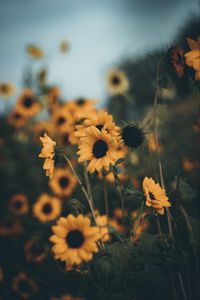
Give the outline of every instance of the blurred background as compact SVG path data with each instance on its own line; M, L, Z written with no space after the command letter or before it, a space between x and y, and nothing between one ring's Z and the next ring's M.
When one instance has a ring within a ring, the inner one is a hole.
M42 48L46 55L42 63L48 70L49 81L60 86L65 97L72 98L82 96L100 98L102 102L106 95L104 85L104 77L107 69L118 65L120 61L137 59L152 51L168 45L177 40L177 36L184 28L185 24L199 15L199 0L170 0L166 1L154 0L107 0L98 1L86 0L82 1L64 0L0 0L0 34L1 38L0 57L0 81L12 81L17 87L19 91L23 83L22 78L28 59L25 53L25 46L30 43L36 44ZM58 55L59 43L63 40L69 41L70 49L66 56Z

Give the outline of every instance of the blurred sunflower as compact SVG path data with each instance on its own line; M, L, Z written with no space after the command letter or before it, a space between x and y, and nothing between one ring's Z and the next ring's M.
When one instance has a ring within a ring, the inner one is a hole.
M34 58L35 59L42 59L44 57L44 53L42 49L39 46L31 44L26 47L26 51L30 57Z
M188 44L190 48L191 51L187 52L185 55L185 62L188 66L192 67L195 71L195 80L199 81L200 79L200 36L198 36L197 41L193 40L189 38L187 38Z
M136 148L140 146L144 143L145 139L145 136L143 130L133 123L132 123L125 125L121 130L121 139L122 143L125 147L132 148L130 149Z
M53 136L55 132L53 124L49 121L51 120L41 120L43 121L39 121L35 123L33 127L33 131L35 134L37 138L46 133L48 134L46 135Z
M157 148L156 141L155 133L152 132L148 134L147 144L150 151L153 152L157 152ZM161 142L160 141L159 139L158 152L159 153L161 153L162 152L164 147L163 146Z
M8 124L9 124L17 128L19 128L23 127L27 124L28 118L21 112L16 110L14 111L13 111L8 115L7 120Z
M85 136L85 129L91 126L95 126L97 128L101 131L103 128L107 132L112 136L118 136L120 131L119 127L117 127L113 121L113 117L104 110L99 110L96 114L92 114L88 117L90 118L85 119L82 124L78 125L75 126L76 130L74 134L75 134L76 137L80 138Z
M47 70L43 68L42 68L38 71L37 76L37 80L40 85L45 85L47 81Z
M11 197L9 201L9 209L11 212L12 213L16 215L20 215L27 214L29 210L29 205L28 198L23 194L16 194Z
M61 93L60 88L57 86L52 86L49 91L46 97L47 103L48 106L51 112L53 112L58 106L59 108L60 103L60 99Z
M118 232L123 233L124 231L124 229L122 225L122 218L123 212L122 214L122 209L117 207L117 208L114 209L113 215L110 219L109 217L109 225L110 225L118 231Z
M171 205L169 201L169 199L166 195L165 189L161 188L159 184L155 182L152 178L145 177L143 181L143 189L145 194L146 200L146 206L149 207L153 207L157 212L158 213L162 215L164 214L164 207L170 207Z
M54 193L60 196L70 196L74 190L76 186L77 183L77 179L76 178L70 170L66 168L65 169L59 168L55 170L53 178L50 180L49 184Z
M95 105L97 101L95 99L83 98L77 98L76 100L67 102L66 105L67 109L69 110L72 115L75 115L80 118L87 113L87 114L93 112L95 109Z
M74 265L79 265L83 261L88 261L92 259L94 252L98 252L98 248L96 244L100 237L99 230L97 227L91 227L90 219L80 214L76 217L70 214L65 218L61 217L57 222L57 225L52 227L52 232L53 230L54 235L50 237L50 241L55 244L52 249L56 259L59 259L66 262L68 269Z
M16 236L21 235L24 231L24 229L20 220L15 219L12 217L10 218L2 219L0 222L0 236Z
M64 294L66 295L62 295L61 298L60 296L58 300L85 300L85 298L79 297L75 297L69 294Z
M38 288L35 282L29 277L26 274L21 272L13 279L12 283L12 287L15 292L23 299L28 299L32 297L38 290Z
M36 239L32 239L28 241L25 244L24 248L26 260L29 262L33 262L38 263L44 260L45 257L47 253L47 250L43 241Z
M59 106L55 108L57 109L53 111L52 116L52 120L54 127L55 125L55 130L56 130L61 133L68 132L70 133L72 128L73 120L72 116L66 106Z
M110 239L108 229L108 219L106 215L97 215L96 218L97 225L99 226L101 238L104 242L106 242Z
M123 94L128 91L129 87L129 83L128 79L126 75L123 71L117 69L113 69L106 73L106 83L108 90L112 95L116 95Z
M53 176L54 167L55 159L54 161L55 154L54 147L56 146L56 142L54 141L53 141L45 132L44 137L40 137L41 143L42 141L43 147L41 152L38 157L45 158L44 164L43 165L43 169L46 170L46 176L49 176L51 179Z
M24 90L22 94L17 101L16 106L16 110L20 112L28 118L28 117L32 117L38 113L40 111L41 107L39 103L36 99L32 90L27 88L27 89Z
M194 160L195 159L189 158L185 158L187 157L183 158L182 163L183 169L187 172L189 172L195 169L200 167L200 166L199 162Z
M37 200L37 201L33 206L33 215L42 222L48 222L53 220L57 218L61 213L62 207L60 199L50 196L47 194L43 193Z
M114 165L117 160L117 155L116 150L118 145L116 138L113 137L104 130L100 130L93 126L85 129L86 137L81 138L81 142L79 146L79 152L78 150L79 157L78 162L89 161L87 168L87 172L93 173L96 169L96 171L100 171L104 169L108 171L110 164Z
M150 224L146 217L147 216L147 212L143 212L141 215L140 219L138 220L139 219L135 217L137 216L138 211L135 211L131 213L131 217L134 218L136 218L135 221L133 223L133 228L134 234L131 239L133 241L138 241L142 233L146 232L149 229L150 225Z
M15 86L10 82L0 82L0 96L4 97L5 98L12 96L15 92Z
M70 48L70 45L68 41L67 40L63 40L59 45L59 49L61 53L65 54L65 53L69 52Z

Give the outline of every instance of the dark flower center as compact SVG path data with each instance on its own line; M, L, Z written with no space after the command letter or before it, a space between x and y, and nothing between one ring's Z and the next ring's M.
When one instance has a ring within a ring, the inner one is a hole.
M84 98L79 98L81 99L78 99L76 103L80 106L84 105L86 101Z
M32 294L33 291L31 286L29 282L28 281L24 279L25 280L21 280L18 284L19 291L29 294Z
M43 213L47 214L51 213L52 209L52 206L51 205L47 203L47 204L44 205L42 209Z
M104 126L102 124L98 124L99 125L95 125L97 126L95 127L101 131Z
M8 91L8 86L6 84L2 84L1 87L1 91L5 93Z
M59 117L57 120L57 124L60 125L61 125L66 122L66 119L63 117Z
M59 179L59 183L62 188L66 188L67 187L69 183L69 179L66 177L62 177Z
M98 140L98 142L97 140L93 146L93 151L92 151L95 157L97 158L101 158L105 156L108 150L108 146L107 146L106 142L105 142L102 140Z
M41 255L41 253L42 255L45 249L44 244L40 241L35 241L33 245L32 246L31 250L32 254L36 255L37 256Z
M136 148L140 146L143 143L144 139L144 138L142 130L137 127L133 125L129 125L125 127L124 127L122 131L122 138L124 142L125 145L132 148Z
M20 119L21 117L22 116L18 113L15 113L14 116L15 119Z
M149 192L149 196L150 200L155 200L155 197L153 193L151 192Z
M120 82L120 78L117 76L113 76L112 78L112 82L114 85L118 85Z
M30 108L31 107L33 103L33 99L29 97L28 97L24 99L24 105L26 108Z
M71 231L70 231L66 237L66 241L70 248L80 248L82 245L84 241L84 237L82 233L78 230L73 230Z
M13 205L15 205L13 206L17 209L20 209L23 205L23 204L20 200L16 200Z

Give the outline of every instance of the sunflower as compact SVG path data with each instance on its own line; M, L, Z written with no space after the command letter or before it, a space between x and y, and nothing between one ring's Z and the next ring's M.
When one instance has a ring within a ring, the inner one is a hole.
M69 111L65 105L61 105L63 106L58 106L57 105L56 110L54 110L52 114L52 119L53 125L54 125L56 130L60 133L69 132L70 134L72 127L72 125L73 121L72 116Z
M45 132L44 137L40 137L41 143L42 141L43 147L41 153L40 152L39 157L45 158L45 161L43 165L43 169L46 170L46 176L48 176L51 178L52 178L54 169L54 165L55 161L53 158L55 157L55 153L54 148L56 144L55 140L54 142Z
M52 232L53 230L54 235L50 237L50 241L55 244L52 249L54 253L56 259L67 262L67 267L70 268L74 265L79 265L83 261L88 261L92 259L94 252L98 252L98 248L96 243L100 238L99 229L96 227L91 227L90 220L89 218L82 215L81 214L76 217L70 214L65 218L61 217L57 222L57 225L52 227Z
M69 52L70 48L70 45L68 41L66 40L65 40L61 41L61 43L59 44L59 48L60 52L64 54L65 53Z
M46 95L47 104L51 112L55 110L58 106L59 108L60 103L60 99L61 93L60 88L57 86L52 86L49 91L47 97Z
M129 83L128 79L126 75L123 71L116 69L111 69L106 75L106 84L109 91L112 95L116 95L123 94L128 91L129 87Z
M41 107L39 103L36 99L34 95L32 90L27 88L27 89L24 90L22 94L19 98L16 104L16 110L20 112L28 118L32 117L38 113L40 111Z
M0 96L4 97L5 98L9 97L13 95L15 91L15 86L10 82L0 82Z
M185 55L185 63L189 66L193 68L196 72L195 73L195 80L199 81L200 79L200 36L199 36L196 41L189 38L187 38L188 43L191 51L187 52Z
M45 258L47 251L47 250L43 241L36 239L32 239L28 241L25 244L24 248L26 260L29 262L33 262L37 263L41 262Z
M17 128L20 128L25 126L28 120L28 118L20 111L15 110L13 111L8 115L7 120L8 124L9 124Z
M76 186L77 182L77 180L76 178L70 170L71 169L64 168L66 169L59 168L55 170L53 178L50 180L49 184L52 189L54 193L60 196L70 196L74 190Z
M153 207L159 214L163 215L164 213L164 207L170 207L171 205L169 201L169 199L166 195L165 189L161 188L159 184L155 182L152 178L145 177L143 181L143 189L145 194L146 200L146 206L151 207Z
M170 49L170 58L171 62L174 67L175 71L179 77L182 77L184 74L185 63L184 60L184 53L182 48L175 46Z
M46 222L51 221L55 219L60 215L62 208L61 202L58 198L50 196L47 194L43 193L38 199L36 203L34 204L33 209L33 213L36 218L37 218L42 222Z
M54 127L52 123L48 120L43 120L36 122L33 127L33 130L37 138L41 136L42 135L44 135L44 133L48 133L46 134L53 136L55 133Z
M189 172L197 168L199 168L200 164L198 162L191 158L183 158L182 163L183 169L188 172Z
M0 236L18 236L22 234L24 230L24 229L21 222L20 221L13 218L14 217L9 218L11 217L4 219L0 221Z
M68 101L66 104L67 108L73 116L79 117L80 118L84 116L84 115L92 112L95 111L95 103L97 102L96 99L85 98L81 97L82 98L77 98L76 100Z
M75 134L76 137L80 138L85 136L85 129L91 126L94 126L100 130L104 129L112 136L118 136L120 131L119 127L117 127L113 121L113 117L104 110L100 110L95 114L90 114L89 118L85 119L82 124L78 125L75 126L76 130L74 134Z
M28 299L32 297L38 290L38 288L36 284L31 278L27 276L27 274L21 272L13 279L12 283L12 287L14 291L18 294L19 294L22 299Z
M29 205L28 198L23 194L17 194L12 196L9 202L9 209L12 213L16 215L20 215L27 214L29 210Z
M108 219L106 215L97 215L96 218L97 225L98 225L100 230L101 238L104 242L106 242L110 239L108 229Z
M113 137L104 130L100 130L93 125L85 130L86 134L86 137L81 138L81 142L79 146L79 151L77 152L80 156L77 162L89 161L87 168L87 172L93 173L96 169L96 171L100 171L104 169L108 171L110 164L114 165L118 158L116 151L118 145L116 138Z
M42 49L36 45L31 44L26 47L26 51L30 57L34 58L35 59L42 59L44 57L44 53Z
M125 125L121 130L121 139L122 143L125 147L132 148L130 149L136 148L140 146L144 143L145 139L145 136L143 130L133 123L132 123Z

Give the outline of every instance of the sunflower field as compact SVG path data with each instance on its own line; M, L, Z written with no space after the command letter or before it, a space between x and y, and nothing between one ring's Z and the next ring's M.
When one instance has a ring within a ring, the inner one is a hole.
M199 105L200 59L200 38L197 27L189 25L185 34L177 37L177 41L163 49L134 60L127 59L107 70L104 79L107 96L104 106L100 104L99 99L80 97L73 99L66 98L59 85L50 82L48 78L48 69L43 66L43 59L47 54L45 50L34 44L27 45L25 54L29 64L22 79L23 84L18 94L12 82L0 81L1 114L0 119L0 283L0 300L97 300L176 300L199 299L200 294L199 251L199 195L198 191L200 162L199 157L200 128ZM71 50L69 42L64 40L60 44L59 52L65 55Z

